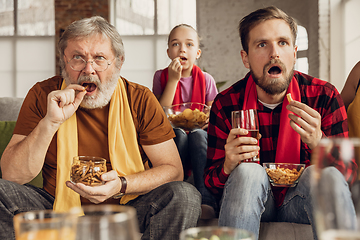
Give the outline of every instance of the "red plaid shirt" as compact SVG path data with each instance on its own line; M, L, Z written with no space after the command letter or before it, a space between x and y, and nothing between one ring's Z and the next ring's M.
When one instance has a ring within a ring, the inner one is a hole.
M223 167L225 156L225 152L224 147L229 133L231 129L231 112L237 110L241 110L243 106L246 85L249 75L237 82L229 88L218 94L214 101L211 109L210 118L208 129L208 140L207 165L205 169L205 185L219 198L221 198L222 192L229 175L225 174ZM338 92L334 86L329 83L298 72L294 70L294 75L298 82L301 95L301 102L311 107L320 113L321 117L321 128L323 136L334 137L348 137L348 127L346 111L342 100ZM258 115L265 115L269 119L268 123L259 122L259 131L263 137L260 140L260 165L264 162L275 162L275 158L279 129L280 115L282 104L280 104L273 110L266 107L258 101L257 103L258 111ZM343 162L337 162L332 164L347 176L347 180L351 182L355 180L357 166L355 162L349 165L345 166ZM305 143L301 142L300 162L310 166L311 149Z

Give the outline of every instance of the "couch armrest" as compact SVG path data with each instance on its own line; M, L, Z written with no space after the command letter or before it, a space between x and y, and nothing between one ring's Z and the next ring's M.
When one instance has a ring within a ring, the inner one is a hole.
M0 98L0 121L16 121L22 104L24 99L23 98L9 97L4 97Z

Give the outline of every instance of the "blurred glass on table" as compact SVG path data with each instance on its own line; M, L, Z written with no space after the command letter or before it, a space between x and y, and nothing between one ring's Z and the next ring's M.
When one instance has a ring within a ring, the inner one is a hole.
M78 217L76 223L76 240L139 240L141 236L139 232L136 212L135 208L129 206L115 205L86 205L81 208L74 208L70 211L75 214L85 214Z
M75 240L75 223L77 216L73 215L69 213L56 213L51 210L40 210L36 211L32 211L20 213L14 216L14 225L16 240L59 240L63 239L70 240Z
M234 240L255 240L255 238L254 234L242 229L239 229L227 227L210 226L208 227L200 227L190 228L182 231L180 235L180 240Z
M360 191L359 174L356 178L356 172L358 172L359 163L360 139L354 138L323 138L317 147L313 150L311 160L315 166L315 170L312 175L312 195L314 206L314 214L318 238L322 240L360 240L360 230L359 226L360 220ZM349 184L351 192L347 191L347 186L344 188L344 184ZM345 178L347 183L341 179ZM335 171L336 167L339 171ZM345 189L343 192L341 189Z

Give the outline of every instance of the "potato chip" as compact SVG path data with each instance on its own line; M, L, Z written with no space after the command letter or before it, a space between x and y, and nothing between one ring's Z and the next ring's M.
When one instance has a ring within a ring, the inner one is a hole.
M280 168L282 167L277 166L276 169L267 168L265 169L268 175L275 184L284 185L292 185L299 177L304 169L304 167L300 167L302 168L298 171L297 169Z
M287 99L289 103L294 100L292 98L291 96L291 93L289 93L285 96L287 96Z
M189 108L187 108L182 112L173 112L176 114L170 113L168 113L168 118L174 127L177 127L182 128L186 130L191 130L196 128L200 128L205 125L208 118L209 117L208 108L209 107L205 106L206 112L200 111L197 107L193 110Z

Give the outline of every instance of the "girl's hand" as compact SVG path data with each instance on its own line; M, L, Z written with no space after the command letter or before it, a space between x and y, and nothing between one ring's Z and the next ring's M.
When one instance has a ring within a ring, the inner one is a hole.
M168 81L179 81L181 77L182 69L183 68L180 62L180 57L177 57L172 60L173 61L169 64L168 69Z

